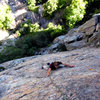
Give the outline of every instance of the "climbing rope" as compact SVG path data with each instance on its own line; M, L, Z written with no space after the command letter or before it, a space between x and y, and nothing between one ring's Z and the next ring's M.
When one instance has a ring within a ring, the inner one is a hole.
M58 90L61 94L63 96L64 100L68 100L66 99L67 97L66 96L60 88L56 85L51 77L49 77L49 78L52 83Z

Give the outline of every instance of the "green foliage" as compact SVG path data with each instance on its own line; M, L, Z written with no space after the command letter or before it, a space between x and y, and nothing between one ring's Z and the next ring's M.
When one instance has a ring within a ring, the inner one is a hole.
M73 0L58 0L59 4L58 2L58 8L61 8L71 4L71 1Z
M4 67L0 67L0 72L4 70L6 69Z
M37 0L27 0L28 7L30 8L35 7L36 1Z
M7 5L3 6L1 6L0 9L0 28L3 29L10 29L11 24L14 19L13 15L12 15L10 7Z
M98 9L96 9L93 14L93 15L99 13L100 13L100 8Z
M33 35L28 35L26 36L25 36L19 39L15 42L15 47L5 47L0 54L0 63L11 60L23 57L28 56L34 55L36 51L37 53L38 50L35 38L34 39Z
M2 43L0 40L0 45L1 47Z
M50 15L51 16L53 12L57 10L58 8L58 0L49 0L43 5L44 9L44 16Z
M36 4L42 4L48 1L46 0L36 0Z
M22 50L22 54L23 52L25 57L26 56L34 55L36 51L38 51L37 47L36 46L36 41L34 37L32 36L34 35L27 35L23 37L16 41L15 46L16 44L16 47L21 49Z
M50 34L50 36L54 39L56 37L65 33L65 30L63 26L59 25L52 25L54 24L50 22L47 27L47 30L51 31Z
M25 23L21 25L21 29L17 30L16 32L19 36L28 35L26 34L31 34L35 36L36 34L39 38L40 37L42 33L43 36L43 32L45 34L47 34L51 37L48 37L53 39L57 36L61 35L65 33L65 30L63 26L59 25L52 25L54 24L50 22L47 27L46 29L41 28L40 30L39 26L40 27L38 23L32 24L30 22L26 22L28 23ZM40 35L40 36L39 37L39 35Z
M66 25L70 27L71 28L73 28L76 23L77 22L81 20L82 20L82 19L84 16L87 2L82 0L72 0L72 2L69 7L68 5L65 10L65 11Z
M39 29L39 25L37 23L33 24L27 22L27 23L22 24L21 28L22 26L23 28L19 31L21 32L17 31L17 34L22 35L24 36L22 37L20 37L17 41L16 39L15 46L16 47L8 47L4 48L4 49L0 54L0 63L3 62L14 59L23 57L27 56L31 56L36 54L36 51L37 53L40 49L41 48L49 45L55 37L65 33L65 31L63 27L59 25L52 25L54 24L50 22L47 27L46 29L40 28L42 29ZM65 49L64 47L63 49Z
M5 48L4 48L0 54L0 63L3 62L10 60L19 58L23 56L23 52L20 48L12 47L7 47Z
M27 0L28 9L36 13L37 13L39 6L36 6L36 0Z
M38 0L38 3L42 3L42 0Z
M95 14L99 12L100 6L100 0L85 0L88 2L86 6L86 13L84 17L81 22L82 24L86 22L88 20Z
M70 4L71 2L71 0L49 0L43 5L44 9L44 16L52 16L54 12L63 7L65 7L65 6Z
M15 32L20 36L21 35L33 34L37 32L38 30L39 32L39 24L38 23L32 24L31 25L30 21L27 22L21 25L21 28Z
M39 48L47 46L50 42L51 44L51 39L49 31L44 30L42 31L43 30L39 31L35 37L37 47Z
M34 45L37 47L42 47L48 45L48 42L51 42L52 40L53 39L57 36L63 34L64 34L64 28L62 26L58 25L54 25L51 23L49 23L47 28L46 29L40 28L42 29L39 29L39 25L37 23L33 24L29 24L31 23L27 24L26 23L22 25L24 28L19 30L20 31L15 32L18 34L21 34L22 36L25 35L27 36L27 38L20 41L24 41L20 43L22 43L26 41L32 40L33 39L34 40L36 40L34 42L30 41L32 43L36 43ZM30 35L32 36L30 37L28 39L28 35ZM17 43L20 45L23 45L19 43ZM33 38L31 40L31 37ZM29 40L26 40L27 39Z

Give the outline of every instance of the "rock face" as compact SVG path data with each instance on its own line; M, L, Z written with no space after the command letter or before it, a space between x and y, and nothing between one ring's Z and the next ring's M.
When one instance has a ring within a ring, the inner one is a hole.
M15 46L15 42L18 38L18 36L15 32L15 34L11 34L10 36L10 33L8 31L0 30L0 52L7 46Z
M17 67L10 68L4 71L0 72L0 100L100 100L100 48L81 48L83 49L72 50L74 51L61 52L53 54L44 55L29 59L28 60L23 62L16 65L15 66ZM73 68L64 68L54 71L53 70L50 76L51 77L46 77L47 70L45 70L41 69L41 66L46 64L47 62L51 62L57 60L55 61L60 61L76 66ZM6 63L2 64L3 67L4 65L6 69L9 64L9 62L8 61L8 65L6 61Z
M100 14L97 14L92 17L94 18L92 18L82 25L77 28L72 29L65 35L60 36L56 38L55 39L53 42L53 44L48 48L44 48L46 49L41 50L40 54L43 54L55 52L59 51L59 46L63 45L64 48L64 45L66 49L63 50L69 50L67 51L72 50L79 48L85 47L85 46L89 45L97 47L100 46Z

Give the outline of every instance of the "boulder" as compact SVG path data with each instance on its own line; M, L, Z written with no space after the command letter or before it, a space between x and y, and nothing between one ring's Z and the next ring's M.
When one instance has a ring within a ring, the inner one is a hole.
M95 26L92 26L84 30L85 35L88 36L92 35L93 34L95 30Z
M54 44L57 43L63 43L63 41L66 37L66 35L62 35L60 36L55 38L53 42Z
M80 41L76 41L72 43L68 44L69 43L65 43L66 49L66 50L70 51L68 50L72 50L84 47L85 45L86 47L86 43L87 41L86 40L82 40Z
M95 18L91 18L91 19L87 21L87 22L82 25L78 27L78 31L81 32L83 32L87 29L91 27L96 25L96 23Z
M76 32L72 34L67 34L65 39L64 40L63 39L64 43L68 43L68 44L73 42L82 40L84 38L84 34L82 33L76 33Z

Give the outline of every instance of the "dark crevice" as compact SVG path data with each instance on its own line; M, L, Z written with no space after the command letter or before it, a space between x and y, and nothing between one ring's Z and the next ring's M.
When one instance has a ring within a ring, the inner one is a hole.
M25 95L20 96L17 100L21 99L22 98L28 94L23 94Z
M90 35L86 37L90 38L94 35L92 33L91 35Z
M81 41L83 38L84 37L79 36L76 41Z
M69 41L68 44L75 42L75 40L71 40L73 41Z
M0 72L5 70L5 68L4 67L0 67Z
M22 66L14 69L17 70L18 70L26 66Z

